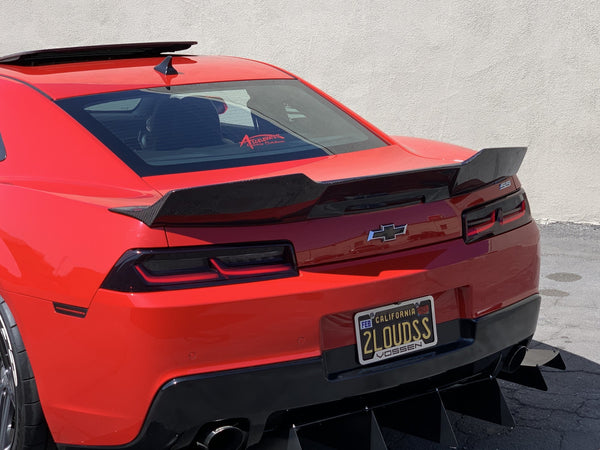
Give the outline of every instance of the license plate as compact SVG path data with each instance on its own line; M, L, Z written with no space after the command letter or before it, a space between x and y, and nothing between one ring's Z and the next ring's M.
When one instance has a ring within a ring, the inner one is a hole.
M356 313L354 317L359 363L365 365L408 354L422 350L437 345L437 338L434 305L433 296L424 297Z

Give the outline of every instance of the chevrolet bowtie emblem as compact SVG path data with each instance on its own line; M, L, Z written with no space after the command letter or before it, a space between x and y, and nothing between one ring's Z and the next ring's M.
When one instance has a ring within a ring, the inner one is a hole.
M367 241L370 241L376 239L380 239L384 242L388 241L395 240L397 235L402 235L406 233L407 225L405 224L397 227L393 224L389 224L387 225L381 225L380 228L381 229L370 231Z

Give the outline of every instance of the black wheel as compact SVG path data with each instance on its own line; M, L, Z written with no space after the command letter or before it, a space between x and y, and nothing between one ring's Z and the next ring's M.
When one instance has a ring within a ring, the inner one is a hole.
M38 450L55 448L50 437L43 415L34 378L29 359L13 316L4 300L0 298L0 450Z

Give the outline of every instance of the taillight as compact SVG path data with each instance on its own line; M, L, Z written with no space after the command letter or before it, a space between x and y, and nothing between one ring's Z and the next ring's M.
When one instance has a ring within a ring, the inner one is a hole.
M268 244L248 244L225 246L209 246L151 249L140 249L128 250L119 260L105 279L101 288L125 292L142 292L192 288L255 281L294 276L298 275L294 251L291 243L270 243Z
M532 220L529 207L525 193L522 190L503 198L481 206L463 212L463 237L466 243L472 242L507 232L528 223Z

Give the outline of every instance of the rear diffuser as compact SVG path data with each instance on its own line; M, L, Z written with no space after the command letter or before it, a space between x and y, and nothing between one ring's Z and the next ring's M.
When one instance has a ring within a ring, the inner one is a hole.
M516 371L509 373L502 372L497 376L504 380L540 390L547 391L548 387L541 372L540 367L543 366L550 367L561 370L565 370L566 366L558 350L552 349L528 349L526 354L521 364Z
M391 429L442 444L451 448L458 448L458 443L448 416L448 410L512 428L515 423L497 380L491 377L480 379L389 404L375 406L365 405L364 410L336 416L323 420L298 424L268 434L262 442L252 448L258 450L384 450L388 449L381 429ZM558 350L529 349L518 369L512 373L499 373L498 378L534 388L544 390L548 389L539 367L544 366L565 370L565 365Z

